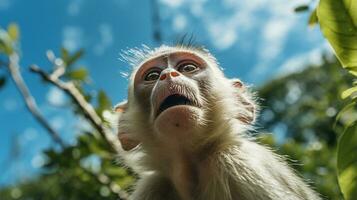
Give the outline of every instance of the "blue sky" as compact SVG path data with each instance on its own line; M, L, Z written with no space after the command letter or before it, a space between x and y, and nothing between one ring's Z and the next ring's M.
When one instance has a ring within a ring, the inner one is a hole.
M82 48L86 49L85 55L79 64L87 66L91 75L91 87L105 90L114 103L126 98L127 80L119 74L128 70L128 65L118 60L121 50L134 47L140 47L143 43L153 48L156 45L152 38L151 6L149 0L108 0L104 1L94 0L0 0L0 26L5 27L11 22L17 22L21 29L22 73L38 103L41 110L52 124L69 143L74 143L74 134L78 129L86 126L81 119L72 115L70 111L62 108L67 99L62 92L48 85L43 84L39 77L29 72L28 65L35 63L46 69L51 69L45 55L46 50L52 49L56 54L62 45L72 51ZM292 9L310 0L291 0L287 1L275 0L159 0L161 27L164 43L170 44L185 34L193 34L196 42L207 47L218 59L228 77L238 77L250 84L260 86L270 79L300 70L307 64L317 64L321 62L321 52L331 51L317 27L312 29L307 26L308 13L296 14ZM30 177L37 172L43 160L41 150L53 145L45 131L41 128L27 111L19 95L10 80L7 86L0 91L0 125L1 129L0 152L0 186ZM16 159L12 159L10 167L3 164L8 162L10 149L13 142L21 149ZM5 74L3 69L0 74Z

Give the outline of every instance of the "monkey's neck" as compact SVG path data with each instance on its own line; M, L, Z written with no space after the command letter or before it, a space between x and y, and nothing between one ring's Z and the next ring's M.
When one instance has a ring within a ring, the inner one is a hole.
M202 177L210 177L213 175L206 172L210 172L209 168L212 168L211 163L216 157L217 153L231 147L237 144L237 134L232 135L231 127L227 125L219 130L221 132L209 133L204 133L208 135L216 135L216 137L206 141L200 147L195 148L184 146L180 143L172 144L168 144L160 151L166 151L166 162L159 162L161 163L165 163L164 170L167 174L166 175L172 182L183 200L193 199L195 191L200 190L198 187L204 187L205 180L202 180Z
M171 173L168 175L179 194L182 200L183 199L188 200L192 199L192 195L198 183L197 163L196 163L190 159L192 158L181 156L183 157L177 156L173 161L171 164Z

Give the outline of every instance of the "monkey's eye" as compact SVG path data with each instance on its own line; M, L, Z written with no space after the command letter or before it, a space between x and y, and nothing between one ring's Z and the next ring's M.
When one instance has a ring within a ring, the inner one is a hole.
M154 81L158 79L160 75L160 71L158 70L153 70L149 72L148 72L145 77L144 80L147 81Z
M197 71L199 69L196 65L189 63L190 64L185 64L181 65L178 67L178 71L182 73L191 73Z

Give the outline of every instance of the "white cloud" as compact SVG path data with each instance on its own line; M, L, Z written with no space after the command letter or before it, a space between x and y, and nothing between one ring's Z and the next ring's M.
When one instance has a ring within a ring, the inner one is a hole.
M64 92L59 89L55 87L51 87L49 91L46 96L47 101L51 104L57 106L61 106L65 104L66 98Z
M286 42L288 38L289 34L294 28L298 21L298 19L293 11L294 5L297 4L293 1L285 4L278 1L272 1L272 5L267 4L270 2L263 0L266 5L265 9L269 10L269 18L262 21L262 28L261 32L259 46L257 47L258 51L256 60L260 61L254 66L250 75L250 79L255 79L260 76L266 73L270 68L272 64L276 59L280 57L284 50Z
M223 51L239 49L241 51L246 51L253 52L251 63L252 67L246 79L251 80L261 80L263 75L268 73L270 69L276 70L276 65L279 65L284 56L299 53L303 51L286 45L288 41L290 45L297 42L306 42L305 48L309 45L318 45L322 43L321 35L302 28L306 22L306 15L299 15L294 12L294 8L303 4L309 4L311 0L292 0L285 2L278 0L233 0L213 1L201 0L191 1L181 0L177 1L161 0L162 5L167 7L163 9L166 14L165 19L173 18L172 23L173 30L177 32L181 31L204 30L203 34L199 31L201 41L209 40L209 43L219 50ZM186 24L184 29L177 28L180 15L186 16ZM318 62L318 51L310 55L309 59L314 63ZM291 66L297 66L297 60L290 60ZM303 38L302 34L309 34L309 38ZM297 38L291 38L293 32ZM199 25L199 28L194 27ZM188 15L187 10L190 12Z
M31 163L34 168L38 168L42 167L45 163L46 160L43 155L39 154L37 155L36 155L32 158Z
M193 15L198 16L202 16L200 15L204 14L205 10L204 5L208 0L194 0L196 1L192 1L188 4L190 4L189 9L190 7L190 11Z
M22 138L27 141L31 141L37 138L38 134L38 131L35 129L31 127L27 128L26 128L23 133L23 137Z
M184 15L180 14L175 16L174 15L173 24L173 29L178 32L181 31L182 31L186 28L187 24L187 19Z
M172 8L177 8L181 6L184 2L184 0L160 0L161 3Z
M263 29L262 34L262 41L261 45L259 49L261 50L259 53L259 59L260 61L265 63L275 58L281 53L283 49L283 45L284 45L287 38L288 34L295 22L293 20L285 18L278 17L276 18L274 17L267 22Z
M300 54L296 56L290 58L285 61L279 68L278 73L277 71L278 76L280 76L300 71L302 70L309 65L317 66L322 64L323 60L322 59L322 53L323 49L321 48L316 48L306 53Z
M101 24L98 29L99 29L100 38L99 42L95 45L94 50L95 54L98 55L102 55L106 49L112 45L113 41L113 37L112 28L110 25L106 24Z
M173 23L173 30L178 32L184 29L178 28L180 23L180 18L185 11L180 7L189 7L191 13L195 16L199 18L208 33L208 38L213 45L220 50L225 50L233 46L238 42L237 38L248 37L253 32L260 32L262 26L264 27L261 35L265 48L258 48L263 50L262 56L264 56L268 59L272 59L280 53L285 42L284 38L292 27L296 19L290 16L297 15L292 12L295 5L300 5L301 1L296 0L285 3L278 0L226 0L212 3L206 0L199 0L190 2L183 0L177 0L173 1L167 0L161 0L160 2L167 7L166 12L174 18ZM244 46L252 46L248 43L254 43L254 41L241 41L245 43ZM186 18L185 26L189 26L190 21ZM262 19L262 13L267 13L267 17ZM218 5L221 9L216 9ZM170 9L175 12L169 12ZM265 23L268 19L268 24Z
M0 0L0 10L4 10L8 9L11 5L11 4L10 0Z
M209 24L208 31L212 40L213 45L217 48L221 50L222 50L226 49L230 47L236 42L237 38L237 34L235 29L233 28L228 28L230 27L223 23L211 23L213 24Z
M67 9L68 14L71 16L75 16L79 14L80 12L81 6L83 2L83 0L73 0L69 2Z
M70 51L74 51L79 49L83 44L83 36L82 29L78 27L74 26L67 26L65 27L64 27L62 35L63 39L62 43L64 47L68 49Z
M65 127L65 125L68 125L66 121L63 117L57 116L55 117L51 119L50 118L50 123L52 127L56 130L59 130Z
M79 117L74 125L74 128L82 131L89 131L93 130L91 124L88 122L89 121L81 117Z

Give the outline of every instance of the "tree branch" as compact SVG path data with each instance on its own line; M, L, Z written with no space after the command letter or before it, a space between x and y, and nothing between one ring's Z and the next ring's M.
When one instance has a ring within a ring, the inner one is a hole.
M48 74L36 65L32 65L30 68L31 71L38 74L46 81L54 85L63 91L68 95L69 95L76 105L81 109L84 114L85 118L89 120L92 125L99 133L110 146L117 152L120 147L120 145L114 134L112 132L108 127L104 126L103 122L94 109L91 104L89 104L81 93L77 88L73 82L65 82L61 80L56 76L51 75L53 74Z
M35 100L31 94L20 73L19 68L20 68L19 63L19 57L16 53L12 53L9 57L9 63L7 66L9 70L11 77L14 82L16 86L16 87L24 99L27 108L30 112L35 118L47 131L50 135L53 140L63 148L65 147L65 144L58 134L51 126L46 120L38 108L37 104Z
M90 103L88 103L82 94L77 88L74 83L70 81L66 82L59 79L59 76L53 74L57 74L56 70L51 74L49 74L36 65L32 65L30 68L31 71L39 75L46 81L52 84L57 87L71 97L74 102L81 110L84 114L84 117L89 120L92 125L99 133L104 139L104 140L115 152L119 152L120 145L114 134L112 133L111 129L105 126L102 120L98 115L95 110ZM123 190L119 188L116 188L115 191L111 188L112 192L115 192L118 196L120 200L127 200L129 195ZM89 173L95 178L99 181L101 181L101 176L91 173L87 171ZM109 181L109 186L115 182Z

